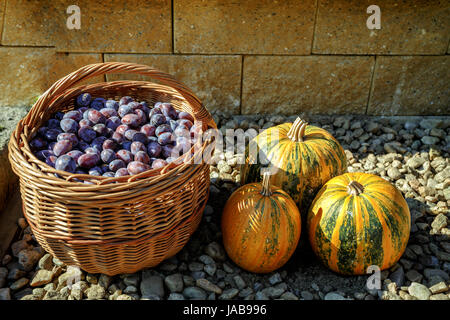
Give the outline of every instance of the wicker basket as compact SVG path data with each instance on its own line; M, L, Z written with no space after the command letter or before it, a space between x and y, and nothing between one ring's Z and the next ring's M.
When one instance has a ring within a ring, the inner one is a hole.
M202 121L204 130L217 127L211 116L198 99L189 89L167 74L144 65L112 62L87 65L57 81L36 102L26 117L19 122L11 137L9 145L9 157L13 170L19 177L24 214L39 244L47 251L67 265L75 265L87 272L111 275L136 272L141 269L154 266L177 253L186 243L199 224L209 193L209 165L199 160L203 152L213 152L214 141L210 139L191 149L193 155L188 162L172 163L163 168L151 170L138 175L112 178L75 174L56 170L36 158L32 153L28 143L35 135L38 128L56 111L66 111L74 108L74 98L82 92L88 92L93 96L117 99L125 95L153 103L157 101L170 102L178 109L188 112L198 121ZM79 86L80 82L93 77L111 73L129 73L149 76L159 83L141 81L119 81ZM88 185L74 179L79 179L93 183Z

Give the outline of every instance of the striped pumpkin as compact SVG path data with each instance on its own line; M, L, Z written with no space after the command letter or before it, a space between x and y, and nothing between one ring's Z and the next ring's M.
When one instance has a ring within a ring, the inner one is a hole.
M257 181L261 181L259 173L262 166L268 166L273 168L271 179L271 184L281 187L292 197L299 207L300 211L306 213L310 204L321 187L330 179L347 171L347 160L343 149L336 139L324 129L309 125L298 117L294 123L286 123L267 129L251 140L246 150L245 162L241 169L241 184Z
M352 274L361 275L366 273L368 266L377 265L382 271L392 266L399 260L405 249L408 242L410 231L410 213L406 202L399 190L389 182L376 175L364 173L347 173L332 179L325 184L314 200L308 213L307 222L307 228L312 249L322 262L332 270L342 274Z
M270 177L266 172L262 183L253 183L242 186L233 193L224 207L221 224L224 247L229 257L239 266L248 271L258 273L266 273L274 271L284 265L289 259L295 250L299 241L301 230L300 214L295 203L286 192L276 186L269 186Z

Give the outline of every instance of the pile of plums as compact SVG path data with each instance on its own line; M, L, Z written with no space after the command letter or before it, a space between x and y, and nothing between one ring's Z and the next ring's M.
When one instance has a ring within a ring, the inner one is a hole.
M151 108L146 101L138 102L129 96L122 97L119 101L100 98L92 98L89 93L83 93L76 98L75 109L67 112L57 112L39 129L35 138L30 141L30 146L37 158L58 170L81 174L87 174L95 176L116 177L138 174L148 170L163 167L185 153L190 152L194 139L198 139L202 129L200 123L194 123L194 119L190 113L177 110L169 103L156 102Z

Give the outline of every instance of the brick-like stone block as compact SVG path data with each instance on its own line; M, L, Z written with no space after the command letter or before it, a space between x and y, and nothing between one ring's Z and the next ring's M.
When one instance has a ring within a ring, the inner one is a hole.
M66 9L61 1L41 0L43 1L16 0L11 1L6 1L6 11L4 25L4 30L2 38L2 44L7 45L49 46L54 46L56 38L60 35L60 31L65 27L67 18Z
M47 79L49 67L49 63L54 55L54 50L45 48L18 48L0 47L0 68L2 71L2 80L0 83L0 92L4 92L0 97L0 106L32 105L41 93L42 93L48 88L47 83Z
M117 0L80 0L75 3L71 0L61 0L57 1L45 0L40 1L18 0L11 0L7 3L4 33L2 43L9 45L56 46L58 51L71 52L137 52L168 53L172 51L171 8L171 0L142 1L134 0L123 1ZM74 3L80 8L81 28L71 30L67 28L67 19L72 15L67 13L67 8Z
M318 10L314 38L313 53L326 54L442 54L446 52L450 37L449 27L450 7L446 1L432 0L428 1L416 0L407 1L387 0L374 1L346 0L319 0ZM379 5L381 12L381 29L369 30L365 24L370 15L366 10L372 4Z
M0 0L0 43L1 43L3 27L4 19L4 12L6 4L6 0Z
M377 115L435 115L450 114L449 104L450 106L450 56L411 56L407 57L393 56L381 56L377 58L374 73L373 86L370 100L368 108L368 114Z
M54 49L46 48L0 47L0 71L2 69L0 85L0 106L28 106L33 104L39 96L58 79L86 64L102 62L101 54L64 54L56 53ZM89 81L95 82L104 81L102 77L98 77Z
M252 56L244 58L242 100L242 114L264 113L293 115L301 113L312 114L365 114L370 88L370 83L374 62L374 57L362 56L316 56L294 57L266 56Z
M91 53L62 53L56 52L52 58L48 71L48 78L49 76L48 86L51 86L54 82L70 73L75 71L81 67L90 64L97 63L101 63L103 60L101 54ZM104 82L105 80L105 76L97 76L86 80L80 83L81 84Z
M154 55L132 54L105 54L105 61L113 61L130 62L144 64L170 74L190 88L210 111L219 109L231 113L238 114L240 105L241 60L243 59L239 56L226 56L214 55L210 56L192 55ZM108 81L132 79L152 81L147 77L135 75L117 74L109 74L106 76Z
M258 54L297 54L301 55L310 54L314 23L316 1L312 0L297 1L293 0L279 1L260 0L240 1L211 1L195 0L191 1L174 0L174 40L175 52L188 53L235 53Z
M81 0L76 2L81 10L81 30L63 28L56 42L57 51L80 52L119 52L150 53L172 53L171 0L155 0L149 1L129 0L125 1L119 0ZM73 1L68 1L67 5L72 4Z

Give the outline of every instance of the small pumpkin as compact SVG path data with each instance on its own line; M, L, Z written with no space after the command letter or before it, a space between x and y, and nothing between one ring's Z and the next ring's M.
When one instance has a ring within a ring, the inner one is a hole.
M346 173L327 182L319 192L313 202L307 216L307 228L311 247L320 260L333 271L343 274L360 275L365 274L368 266L375 265L382 270L389 268L399 260L405 249L408 242L410 231L410 213L407 203L398 189L389 182L378 176L366 173Z
M224 208L221 223L224 247L229 257L239 266L248 271L256 273L266 273L274 271L284 265L295 251L300 237L301 229L300 213L295 203L288 194L278 187L269 185L270 174L265 172L262 183L251 183L240 187L229 198Z
M271 177L271 184L278 186L288 193L298 205L301 212L306 212L315 195L328 180L347 171L347 162L344 150L337 140L327 131L318 127L310 125L299 118L293 123L286 123L267 129L251 140L246 150L245 162L241 169L241 184L245 184L250 182L259 181L260 177L259 173L262 166L269 166L275 169Z

